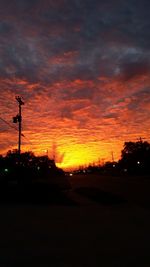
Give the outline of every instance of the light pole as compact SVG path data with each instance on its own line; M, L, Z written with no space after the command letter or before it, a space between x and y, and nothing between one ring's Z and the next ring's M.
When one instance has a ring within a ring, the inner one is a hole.
M21 152L21 137L22 133L21 135L22 125L22 105L24 105L24 103L21 98L22 97L16 96L16 99L18 103L19 113L14 117L13 118L13 123L18 123L18 153L20 156Z

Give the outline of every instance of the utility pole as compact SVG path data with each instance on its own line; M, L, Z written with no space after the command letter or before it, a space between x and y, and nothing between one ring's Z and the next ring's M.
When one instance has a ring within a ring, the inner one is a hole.
M18 153L20 156L21 152L21 138L22 132L21 134L22 128L22 105L24 105L24 103L21 98L22 97L16 96L16 101L17 99L19 112L14 118L13 116L13 123L18 123Z

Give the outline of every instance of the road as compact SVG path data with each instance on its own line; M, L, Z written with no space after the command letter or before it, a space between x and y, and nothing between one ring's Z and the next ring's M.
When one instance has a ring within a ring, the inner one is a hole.
M117 181L111 186L108 180L102 183L103 178L94 177L91 182L91 177L78 177L72 177L70 181L72 185L72 191L69 196L76 200L76 204L65 204L61 205L57 204L40 205L18 204L1 204L0 209L1 214L0 225L0 266L25 266L78 267L121 266L150 266L149 244L150 236L150 213L149 208L137 202L134 197L130 198L131 190L127 195L128 190L123 187L121 192ZM108 191L116 195L118 188L124 198L129 196L129 201L103 203L102 201L96 201L80 193L76 193L76 189L85 187L85 178L86 180L86 187L98 187L99 192ZM139 186L135 187L139 190Z

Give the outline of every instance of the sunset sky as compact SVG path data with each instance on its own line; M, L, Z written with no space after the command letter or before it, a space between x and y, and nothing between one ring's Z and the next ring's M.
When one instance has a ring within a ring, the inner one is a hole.
M124 141L136 141L140 136L150 141L150 14L150 0L144 0L32 0L0 0L0 118L0 153L5 154L8 150L17 148L18 132L5 123L2 119L6 120L13 127L17 127L12 121L12 117L18 114L18 108L15 96L20 95L26 104L22 107L23 117L23 133L26 138L22 138L22 151L31 150L37 155L43 155L48 153L51 158L55 149L57 165L66 168L79 166L98 161L102 162L111 160L113 151L115 161L119 159Z

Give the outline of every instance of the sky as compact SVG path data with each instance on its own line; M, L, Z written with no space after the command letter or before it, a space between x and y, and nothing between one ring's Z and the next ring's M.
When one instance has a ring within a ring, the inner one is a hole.
M15 99L17 95L21 96L25 103L22 107L23 126L22 151L32 151L37 155L47 154L51 157L55 153L55 159L59 167L70 168L85 165L95 162L101 163L112 159L112 151L115 160L118 160L125 141L135 141L140 137L150 141L150 18L149 14L150 6L150 0L54 0L0 0L0 139L0 153L4 154L9 150L17 148L18 136L17 130L13 128L19 126L12 123L12 117L18 114L18 106ZM10 125L6 124L3 120L7 121Z

